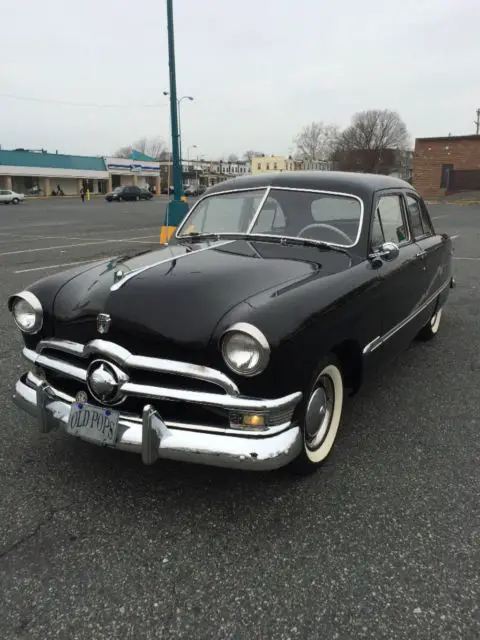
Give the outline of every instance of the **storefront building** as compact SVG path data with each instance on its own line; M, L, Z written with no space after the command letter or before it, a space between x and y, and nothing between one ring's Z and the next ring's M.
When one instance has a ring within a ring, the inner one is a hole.
M131 158L125 158L105 157L105 167L109 174L109 191L121 186L137 186L141 188L153 188L156 194L160 194L160 163L147 156L134 151Z
M65 195L78 195L81 188L89 189L92 194L105 193L108 187L109 175L102 157L69 155L39 151L32 151L21 149L15 150L0 150L0 183L3 188L30 195L39 195L48 196L55 195L59 192Z

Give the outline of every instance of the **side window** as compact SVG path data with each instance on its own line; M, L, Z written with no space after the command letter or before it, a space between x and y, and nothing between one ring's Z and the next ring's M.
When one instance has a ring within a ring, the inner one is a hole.
M426 232L423 226L421 211L420 205L417 199L409 195L406 195L406 199L408 212L410 219L412 231L415 238L423 236Z
M419 202L421 217L425 234L430 235L434 235L434 231L427 208L424 202Z
M372 250L376 250L383 244L385 240L383 231L379 215L378 208L377 207L374 217L371 234L371 246Z
M401 196L397 195L387 195L380 198L377 206L377 210L383 230L385 242L392 242L399 244L409 240L409 234L405 219L403 214Z

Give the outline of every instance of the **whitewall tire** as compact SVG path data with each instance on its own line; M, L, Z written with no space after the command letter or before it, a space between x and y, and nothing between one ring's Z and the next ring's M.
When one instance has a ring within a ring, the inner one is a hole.
M421 330L418 335L418 339L423 341L427 341L431 340L438 334L440 327L442 317L442 313L443 309L437 306L434 312L430 318L428 322Z
M303 445L301 453L293 463L293 468L302 473L309 473L316 470L328 456L333 448L341 421L344 398L344 385L339 360L332 354L323 360L319 366L307 394L302 419Z

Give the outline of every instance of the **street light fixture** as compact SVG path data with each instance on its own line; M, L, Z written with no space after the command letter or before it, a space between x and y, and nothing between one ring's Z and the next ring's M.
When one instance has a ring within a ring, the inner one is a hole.
M182 144L181 139L182 141L181 131L180 104L182 100L186 100L193 101L195 97L191 96L183 96L178 99L177 100L178 123L179 143L179 147L180 161L182 161ZM168 91L163 91L163 95L167 96L170 95Z

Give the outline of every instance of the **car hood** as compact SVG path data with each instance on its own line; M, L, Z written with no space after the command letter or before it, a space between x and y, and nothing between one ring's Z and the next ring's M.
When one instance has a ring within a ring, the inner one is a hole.
M206 348L216 326L224 315L236 306L263 291L270 290L273 294L287 283L297 286L314 277L326 276L349 267L349 257L340 253L322 250L315 247L283 246L276 244L239 240L187 245L173 244L155 251L124 258L118 258L94 267L70 279L59 291L54 302L55 332L57 336L82 342L99 337L96 327L96 315L101 312L110 314L111 326L105 339L120 342L126 346L137 340L164 345L168 352L180 346L198 349ZM124 279L115 284L114 274L120 269L125 273Z

